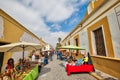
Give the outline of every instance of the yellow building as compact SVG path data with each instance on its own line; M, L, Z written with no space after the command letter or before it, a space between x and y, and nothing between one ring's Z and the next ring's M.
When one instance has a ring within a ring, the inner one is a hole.
M29 42L36 43L43 45L47 44L42 40L42 39L38 37L27 29L14 19L7 14L2 10L0 8L0 45L9 44L7 43L12 43L16 42L23 41ZM12 57L16 60L14 61L18 61L19 57L22 56L21 52L16 52L12 53L8 52L3 53L4 52L0 53L0 70L1 72L1 68L3 72L6 62L7 64L7 60L11 57ZM27 51L26 53L28 53ZM26 54L25 56L27 56Z
M86 48L87 52L90 52L94 67L97 69L109 74L118 78L120 78L120 68L119 70L120 64L120 28L120 0L95 0L90 2L87 8L87 10L86 14L80 23L70 32L62 42L63 45L69 45L67 44L76 45L85 48Z

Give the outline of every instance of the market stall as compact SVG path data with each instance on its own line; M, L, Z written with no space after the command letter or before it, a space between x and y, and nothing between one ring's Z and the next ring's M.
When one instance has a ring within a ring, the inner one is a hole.
M80 73L85 72L93 72L94 70L94 66L93 66L91 58L90 59L90 55L88 52L87 54L85 50L83 54L82 53L83 57L79 59L76 59L76 57L73 57L72 52L70 56L69 54L64 62L63 60L63 64L65 67L68 75L72 74L70 73L82 72ZM57 48L60 49L69 49L69 51L72 50L84 50L86 49L77 46L69 45L67 46L62 46Z
M24 77L23 80L35 80L37 78L38 74L38 66L36 66L28 72Z
M5 72L4 72L0 75L2 80L34 80L38 75L38 61L31 61L24 58L24 51L29 50L36 50L41 48L41 45L39 44L24 42L20 42L16 43L13 43L1 46L0 47L0 52L14 52L21 51L23 52L23 56L20 60L17 65L14 63L14 58L9 58L13 60L11 61L8 60L7 67L5 67ZM27 79L31 77L32 77L31 79ZM12 61L12 65L11 63Z

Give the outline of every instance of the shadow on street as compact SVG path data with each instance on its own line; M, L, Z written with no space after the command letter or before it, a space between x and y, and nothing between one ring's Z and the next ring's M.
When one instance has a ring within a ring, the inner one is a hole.
M42 68L42 69L40 73L40 75L46 74L47 73L51 71L51 68L43 67Z

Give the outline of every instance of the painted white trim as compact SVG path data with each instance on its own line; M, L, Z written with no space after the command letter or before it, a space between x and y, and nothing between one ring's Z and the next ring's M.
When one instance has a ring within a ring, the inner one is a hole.
M92 43L91 41L92 44L92 47L93 55L97 55L96 47L95 40L94 32L92 31L90 32L92 39L91 37L92 41L91 39Z
M93 9L92 10L92 6L89 2L87 9L89 15L91 13Z
M101 25L103 34L104 44L106 53L106 57L108 57L108 50L106 46L106 43L104 30L103 25ZM105 27L105 26L104 25L104 27Z
M3 23L3 19L1 15L0 17L0 38L3 38L4 34L4 30Z

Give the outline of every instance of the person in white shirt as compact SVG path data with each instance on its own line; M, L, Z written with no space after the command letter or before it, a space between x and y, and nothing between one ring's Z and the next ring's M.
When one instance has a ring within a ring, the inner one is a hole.
M32 57L32 61L35 61L35 54L33 54Z

